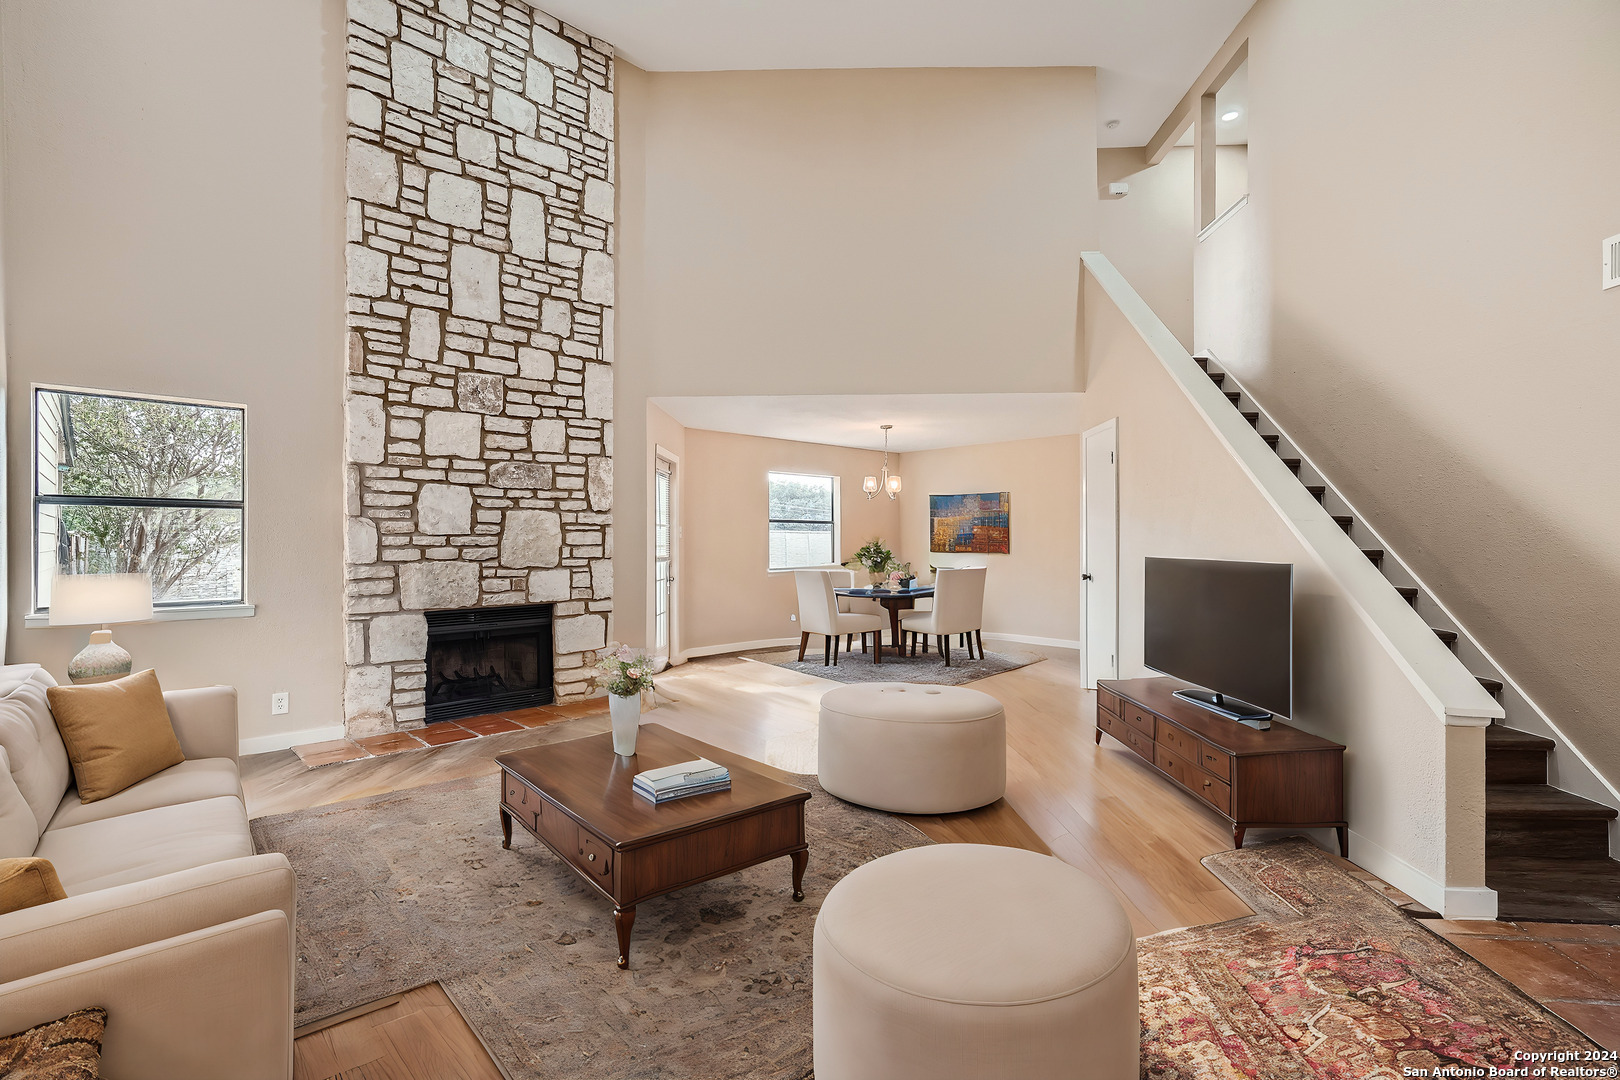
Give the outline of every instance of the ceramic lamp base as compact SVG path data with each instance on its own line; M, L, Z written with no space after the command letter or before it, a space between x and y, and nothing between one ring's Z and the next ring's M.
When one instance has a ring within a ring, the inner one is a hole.
M110 629L92 631L89 643L69 662L68 675L73 684L99 683L118 679L130 675L132 668L132 657L127 651L113 641Z

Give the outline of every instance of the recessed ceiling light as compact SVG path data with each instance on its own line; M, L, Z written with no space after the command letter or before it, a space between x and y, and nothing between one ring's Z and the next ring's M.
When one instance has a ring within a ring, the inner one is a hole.
M1237 119L1240 114L1239 110L1233 109L1224 113L1220 116L1220 120L1224 122L1229 122Z
M1117 119L1111 119L1106 122L1105 127L1111 130L1119 127L1121 121Z

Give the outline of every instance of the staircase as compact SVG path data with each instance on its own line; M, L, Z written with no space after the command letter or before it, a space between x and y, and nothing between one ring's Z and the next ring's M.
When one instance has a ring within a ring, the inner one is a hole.
M1618 817L1616 808L1548 785L1548 755L1560 748L1555 740L1493 721L1486 734L1486 884L1497 892L1499 920L1593 923L1620 923L1620 863L1609 857L1611 823ZM1291 444L1229 375L1213 367L1209 356L1193 357L1238 412L1262 434L1262 438L1401 595L1428 622L1441 642L1460 658L1486 691L1504 705L1508 723L1540 714L1504 676L1486 654L1457 625L1403 564L1389 556L1380 540Z

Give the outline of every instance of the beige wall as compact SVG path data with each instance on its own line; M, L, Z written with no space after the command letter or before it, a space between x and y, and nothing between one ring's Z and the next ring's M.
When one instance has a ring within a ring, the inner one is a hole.
M1114 264L1186 348L1193 348L1193 265L1196 242L1193 154L1192 147L1173 147L1157 165L1147 166L1142 148L1104 148L1098 150L1099 248ZM1247 191L1247 146L1221 146L1217 154L1217 188L1225 205L1231 202L1226 193ZM1128 196L1108 195L1108 184L1121 181L1131 184Z
M245 738L341 724L341 449L344 15L341 0L201 5L183 0L63 1L0 5L6 169L3 216L9 372L8 439L10 620L6 659L43 662L61 680L85 629L24 629L30 586L30 384L43 382L235 402L247 408L247 598L259 608L252 619L151 624L120 629L117 639L171 687L223 682L238 686ZM291 712L271 718L268 695L281 689L291 693Z
M682 576L678 578L681 612L681 648L686 652L716 651L715 646L798 638L799 625L789 618L799 610L793 573L768 570L768 471L834 475L840 479L838 562L844 561L875 535L895 548L901 532L900 503L883 498L867 500L861 490L863 476L874 470L875 455L867 450L763 438L686 428L681 485Z
M988 566L983 631L987 633L1042 638L1076 647L1079 639L1080 507L1080 444L1078 435L1055 437L906 453L898 466L906 487L900 499L902 544L898 554L928 581L927 566ZM1011 497L1010 550L1008 554L931 553L928 495L1009 491Z
M1620 511L1614 480L1620 437L1611 406L1620 396L1620 291L1599 290L1599 241L1620 231L1620 62L1620 6L1604 0L1527 5L1491 0L1458 19L1454 4L1389 0L1347 5L1325 0L1260 0L1233 39L1249 38L1250 200L1244 225L1198 256L1197 342L1212 349L1612 783L1620 780L1620 728L1610 703L1620 694L1620 545Z
M1096 244L1094 76L1090 69L803 71L648 74L618 64L619 266L615 335L616 416L641 416L648 396L878 392L1034 392L1079 390L1075 346L1078 252ZM646 637L646 467L616 471L617 636L637 644ZM615 433L620 463L646 461L645 431L630 425Z
M1483 744L1478 730L1447 729L1353 608L1345 592L1295 536L1099 286L1088 277L1086 287L1086 344L1091 378L1081 408L1087 428L1117 416L1119 497L1119 666L1122 679L1153 675L1143 664L1143 565L1146 556L1234 559L1293 563L1296 567L1295 724L1346 745L1347 812L1353 833L1351 857L1416 895L1421 883L1405 884L1402 863L1437 884L1474 888L1483 882L1483 807L1476 801L1483 784ZM1463 792L1464 802L1447 806L1450 791Z

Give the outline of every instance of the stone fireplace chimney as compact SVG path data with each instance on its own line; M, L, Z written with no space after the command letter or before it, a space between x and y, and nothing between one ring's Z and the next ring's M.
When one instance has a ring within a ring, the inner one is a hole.
M427 612L529 604L552 604L555 694L559 701L588 695L590 665L606 642L611 608L613 188L613 62L610 47L521 4L462 0L348 0L347 285L346 725L351 736L418 726L425 720Z

